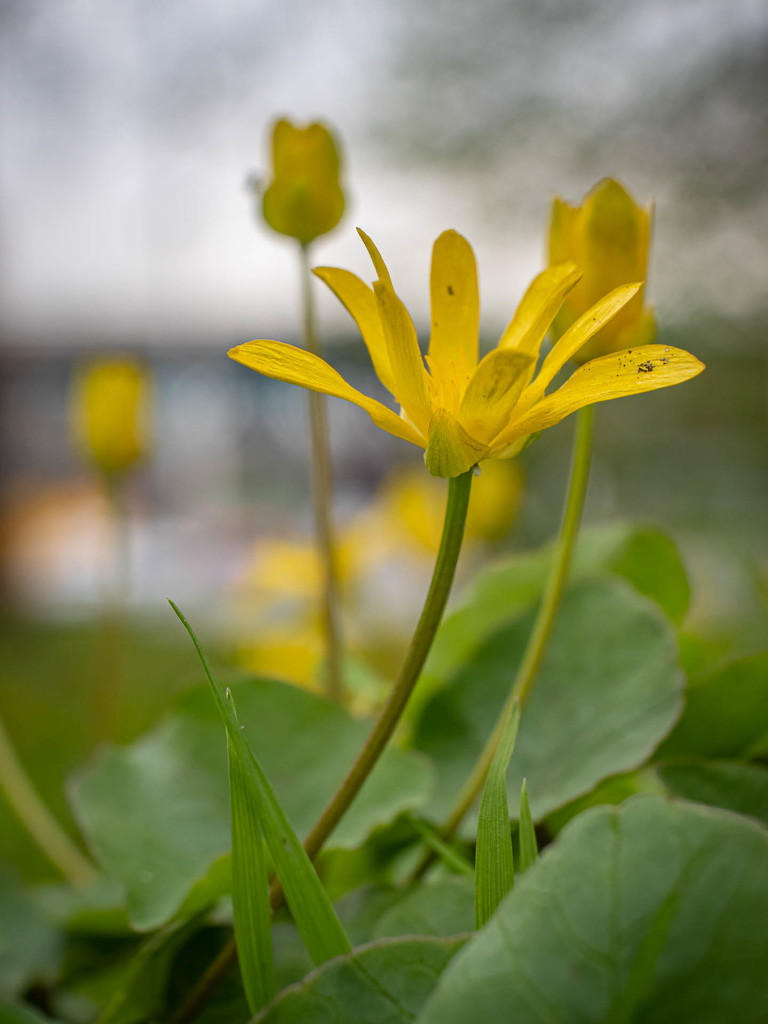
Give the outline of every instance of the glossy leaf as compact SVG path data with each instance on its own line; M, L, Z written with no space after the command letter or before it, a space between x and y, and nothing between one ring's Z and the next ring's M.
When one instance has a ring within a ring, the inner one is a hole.
M24 1007L0 999L0 1024L57 1024L57 1022L47 1015L39 1014L28 1007Z
M734 811L757 819L768 825L768 767L760 764L748 764L719 760L701 760L693 762L681 762L659 766L658 773L662 782L671 792L680 797L701 803Z
M393 937L407 935L449 936L472 931L474 912L474 882L472 878L451 876L426 881L400 897L400 901L381 916L374 929L374 938Z
M341 1024L411 1024L435 986L441 973L465 941L465 937L444 938L422 938L381 940L362 947L325 965L298 984L287 988L251 1024L318 1024L321 1020Z
M194 920L171 924L146 938L133 956L117 986L113 989L109 1000L98 1019L98 1024L136 1024L156 1015L164 1006L164 993L174 957L186 941L199 926L199 921Z
M659 751L659 757L698 757L733 758L768 756L768 651L756 656L735 661L702 679L691 681L686 690L684 711L674 730Z
M536 779L531 795L531 810L535 821L593 789L602 779L637 768L644 763L673 725L681 709L683 680L677 661L676 635L657 608L621 581L606 579L581 582L566 591L540 671L526 706L508 777ZM530 635L531 616L522 616L506 624L484 643L426 706L414 733L414 744L432 757L438 768L438 794L432 809L437 821L447 813L495 723ZM518 818L517 798L510 805L510 816Z
M417 1024L462 1024L476 1020L488 1024L551 1024L555 1022L666 1024L671 1021L719 1024L727 1020L756 1024L768 1019L768 988L765 984L765 965L768 960L768 872L768 833L752 820L695 805L672 803L656 797L640 797L616 809L599 808L576 819L517 884L488 925L451 964Z
M133 926L143 930L159 926L177 912L192 913L231 890L231 880L222 860L231 848L226 752L221 736L221 722L205 687L186 693L172 713L152 731L124 748L102 747L69 790L78 819L104 869L125 884ZM369 725L321 697L273 680L255 679L231 684L240 718L285 811L300 837L306 834L337 787L365 739ZM377 826L391 822L402 812L421 808L432 792L433 769L422 756L393 748L386 751L325 849L357 849Z
M444 619L427 662L416 698L423 701L427 690L435 688L495 632L535 604L540 596L551 563L552 547L547 545L538 550L502 559L482 570L454 604L453 611ZM672 540L659 529L631 524L621 524L582 529L575 551L571 577L574 581L599 574L608 573L621 577L658 604L673 621L679 622L686 613L690 596L690 588L681 558Z

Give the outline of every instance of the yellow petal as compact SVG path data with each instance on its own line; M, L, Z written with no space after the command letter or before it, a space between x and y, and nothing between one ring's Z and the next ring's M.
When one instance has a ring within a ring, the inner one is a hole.
M365 245L373 263L379 280L391 284L391 278L385 263L378 250L370 238L361 228L357 228L357 232Z
M431 406L428 396L425 369L414 325L406 309L395 293L390 283L379 280L374 285L381 323L387 347L396 397L410 419L420 432L427 436L431 414Z
M424 447L425 441L410 423L382 404L362 394L346 382L341 375L320 358L306 351L287 344L269 340L256 340L229 350L229 357L268 377L279 380L352 402L366 411L377 426L398 437Z
M562 367L579 352L583 345L594 335L623 307L631 300L641 287L641 283L631 283L617 288L593 306L571 326L554 346L545 359L538 373L520 402L520 413L529 408L542 397L547 387Z
M591 361L580 367L560 389L540 401L528 412L513 421L495 440L493 446L494 452L501 452L516 440L552 426L579 408L607 400L666 387L683 382L696 376L704 369L704 364L685 350L659 345L650 345L607 355Z
M594 187L577 208L557 199L553 203L549 242L550 264L570 259L584 271L582 279L569 295L552 325L552 334L557 339L582 314L601 297L621 284L646 279L652 216L652 207L642 209L618 181L605 178ZM642 287L634 297L589 344L574 357L580 362L629 347L633 342L624 337L643 313L643 291Z
M429 431L429 441L425 454L425 466L432 475L442 477L456 477L469 470L488 453L488 447L470 437L455 417L445 409L438 409L433 416Z
M442 233L434 243L432 256L430 281L431 299L431 333L428 354L435 364L459 361L471 372L478 362L479 298L476 263L473 252L468 242L457 232L450 230Z
M650 235L650 217L648 212L640 208L621 183L613 179L605 179L597 185L585 200L580 212L581 222L579 226L582 236L581 242L585 256L583 284L587 297L604 294L611 288L628 281L642 279L646 276Z
M394 386L386 343L380 322L377 302L373 290L351 272L339 268L319 267L313 271L334 293L354 319L364 339L376 373L380 381L394 395Z
M566 263L550 267L538 275L530 285L499 342L498 348L511 348L530 355L537 359L544 338L555 315L560 308L566 295L579 282L580 272L574 264ZM535 367L533 363L528 372L528 380L532 375Z
M466 430L474 437L490 442L508 422L526 382L526 372L534 360L532 356L513 350L495 349L483 358L469 382L460 406L459 419Z
M549 265L574 261L574 247L572 239L577 210L571 205L558 196L553 199L549 241Z

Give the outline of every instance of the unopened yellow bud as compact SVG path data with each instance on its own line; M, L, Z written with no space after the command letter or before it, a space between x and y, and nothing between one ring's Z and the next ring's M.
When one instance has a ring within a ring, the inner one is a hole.
M340 185L340 157L333 135L323 124L315 123L301 129L283 118L275 123L272 140L273 179L263 196L263 214L266 221L276 232L296 238L303 245L332 230L342 217L344 210L344 195Z
M652 205L641 209L623 186L615 179L604 179L584 199L580 206L573 206L558 197L553 202L549 242L549 265L568 262L576 263L583 276L567 297L552 326L553 338L558 339L572 323L600 299L619 285L646 280L652 219ZM573 357L581 363L599 356L652 342L657 329L653 310L644 306L644 287Z
M145 369L137 362L132 360L100 359L85 366L76 377L74 392L74 420L76 440L83 453L104 473L114 473L127 469L144 455L147 447L149 383Z

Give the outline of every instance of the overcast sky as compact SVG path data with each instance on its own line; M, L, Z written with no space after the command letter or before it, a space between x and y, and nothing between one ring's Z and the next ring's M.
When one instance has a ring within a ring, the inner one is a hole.
M3 340L7 343L200 344L213 350L257 336L292 337L296 327L293 247L256 222L244 184L247 173L264 169L269 124L275 115L327 119L344 139L351 209L341 228L317 247L316 260L370 273L354 225L366 227L387 257L396 283L420 326L426 321L429 250L436 234L451 225L469 236L478 256L486 327L500 329L528 279L540 269L548 205L553 191L575 200L602 175L617 174L644 201L655 196L657 236L650 286L663 323L691 315L748 316L765 308L768 270L768 126L768 5L762 0L649 0L642 4L600 0L476 0L471 4L449 0L322 0L18 0L3 5L0 116L1 295L4 311ZM329 330L347 324L329 296L320 307Z

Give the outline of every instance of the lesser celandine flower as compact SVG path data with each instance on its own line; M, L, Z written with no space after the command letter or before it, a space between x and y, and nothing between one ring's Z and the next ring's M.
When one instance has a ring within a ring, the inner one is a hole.
M603 180L587 195L579 206L571 205L557 196L553 202L549 241L549 260L551 265L571 261L581 269L583 276L566 297L552 325L552 336L558 338L601 297L620 285L646 279L652 221L652 204L642 209L618 181L609 178ZM636 293L574 357L577 362L652 342L657 331L653 310L644 306L644 283Z
M295 238L303 245L332 230L341 219L344 209L344 197L340 184L340 157L334 137L324 125L315 122L302 129L283 119L275 122L272 140L273 179L263 195L263 214L267 223L277 232Z
M103 472L109 475L126 470L144 455L147 447L149 386L146 371L139 362L127 359L99 359L84 366L76 376L74 394L74 415L76 439L83 453Z
M572 262L551 266L534 279L495 349L478 362L479 299L475 259L468 242L454 231L445 231L434 243L431 272L431 334L425 368L412 319L394 291L388 270L371 240L360 231L379 277L370 288L347 270L319 267L315 272L335 293L358 323L378 377L400 406L400 414L356 390L322 359L298 348L272 340L256 340L231 350L229 356L265 375L347 400L363 408L378 427L425 449L426 468L435 476L458 477L483 460L509 457L519 452L529 438L585 405L677 384L700 373L704 364L684 350L658 345L642 346L588 361L549 396L545 391L561 368L639 291L640 283L622 285L589 309L564 333L536 371L542 341L565 298L581 279L581 272Z

